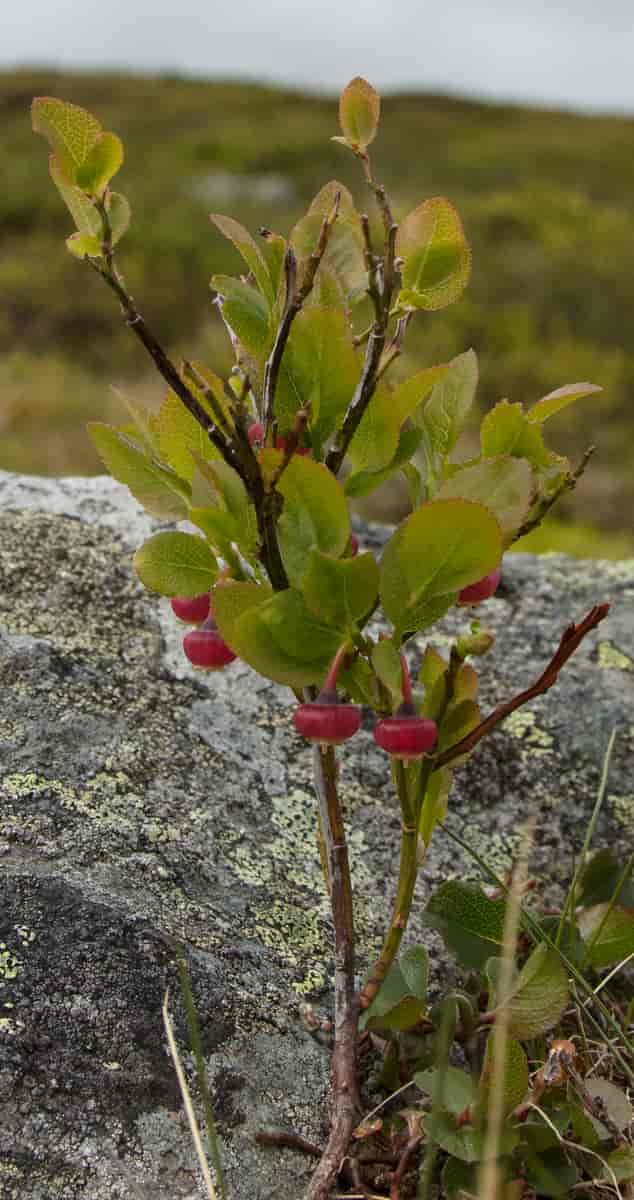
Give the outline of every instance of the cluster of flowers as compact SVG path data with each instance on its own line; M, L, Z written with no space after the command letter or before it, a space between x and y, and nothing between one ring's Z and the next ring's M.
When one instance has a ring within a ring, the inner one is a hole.
M337 690L337 676L349 648L344 645L335 657L320 693L315 700L299 705L293 716L295 727L306 739L323 744L340 744L355 735L361 726L362 712L360 705L340 701ZM433 749L438 735L436 723L417 714L413 701L410 677L405 657L401 653L402 688L402 702L393 716L380 719L375 725L373 733L375 742L389 754L406 761L419 758ZM237 657L221 636L213 616L210 594L206 593L192 598L175 596L171 601L172 610L179 620L197 626L184 637L183 644L185 655L196 668L209 671L222 669ZM458 603L465 605L476 604L494 595L500 580L499 568L474 584L464 588L459 594ZM353 553L357 552L358 544L354 538Z

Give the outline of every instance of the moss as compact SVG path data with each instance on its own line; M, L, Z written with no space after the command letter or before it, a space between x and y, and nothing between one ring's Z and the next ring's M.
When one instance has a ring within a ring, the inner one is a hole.
M601 641L598 646L598 660L600 667L607 669L634 670L634 662L610 641Z

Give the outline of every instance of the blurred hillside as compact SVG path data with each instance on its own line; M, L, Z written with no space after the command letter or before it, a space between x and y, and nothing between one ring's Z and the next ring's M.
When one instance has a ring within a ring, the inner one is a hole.
M120 320L111 295L96 277L67 253L63 240L71 231L70 220L47 174L47 146L30 131L29 104L34 94L52 94L87 107L123 138L128 158L116 183L132 201L133 227L122 244L119 263L140 308L176 357L185 350L222 370L231 362L225 337L209 299L209 275L240 270L236 255L210 225L208 211L230 212L253 230L263 224L285 234L323 183L336 176L352 189L362 210L370 205L355 161L329 138L337 132L336 102L256 85L22 71L0 74L0 467L18 471L89 474L102 469L82 426L87 419L122 415L111 383L151 405L159 403L163 389ZM552 529L551 544L588 553L633 554L634 328L634 120L531 110L419 95L387 97L372 159L399 216L428 195L445 194L459 207L474 254L473 280L462 301L445 311L416 318L406 368L445 359L473 344L481 362L480 402L485 409L502 396L529 402L564 383L590 379L606 389L562 413L548 440L575 459L591 441L598 446L594 461L563 515L578 522L574 530Z

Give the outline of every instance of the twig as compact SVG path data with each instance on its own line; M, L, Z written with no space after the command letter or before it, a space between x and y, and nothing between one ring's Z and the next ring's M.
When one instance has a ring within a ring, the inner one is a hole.
M584 472L595 450L595 446L590 446L585 452L578 466L572 473L568 473L563 481L550 497L541 502L538 510L533 517L526 520L520 527L513 538L513 542L518 540L540 525L547 513L559 499L566 490L573 490Z
M398 318L396 329L394 334L382 357L377 373L377 380L381 379L393 362L402 352L403 344L407 329L412 317L412 312L409 311Z
M516 709L550 689L557 681L559 673L586 635L606 617L611 606L607 602L592 608L585 618L578 625L572 624L563 631L558 648L541 676L527 689L508 701L496 707L491 714L460 741L441 754L432 757L434 769L438 769L473 749L489 732Z
M313 286L317 270L325 252L331 229L338 215L341 193L337 193L330 213L323 220L317 245L306 261L301 282L297 278L297 259L292 247L288 247L284 261L286 288L285 306L271 352L265 364L263 386L263 409L265 432L265 443L269 445L274 423L274 400L283 356L288 340L293 322L311 291Z
M295 1149L311 1157L320 1158L322 1153L321 1148L298 1134L281 1130L277 1131L268 1131L262 1130L255 1133L255 1140L259 1145Z
M335 940L334 1000L335 1004L333 1067L333 1108L329 1140L309 1187L306 1200L328 1200L359 1116L360 1108L357 1089L357 1045L358 1004L354 987L354 930L351 883L345 831L336 786L336 762L333 748L316 745L313 752L314 778L329 870L330 894Z
M401 1184L413 1156L421 1144L423 1139L421 1133L411 1137L408 1141L401 1155L395 1172L393 1178L390 1191L390 1200L401 1200Z
M388 198L384 186L377 183L373 176L371 164L367 151L358 154L363 166L364 174L367 182L374 194L382 217L387 236L394 224L394 222Z

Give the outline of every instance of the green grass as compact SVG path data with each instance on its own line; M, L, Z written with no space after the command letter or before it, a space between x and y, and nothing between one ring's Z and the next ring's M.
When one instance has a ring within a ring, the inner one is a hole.
M88 474L100 467L82 427L87 418L116 417L120 412L107 384L113 382L153 405L162 392L101 282L67 254L62 240L71 230L66 212L48 177L46 146L30 130L29 105L33 94L53 94L85 106L123 137L127 156L119 183L133 204L133 228L121 247L120 266L143 312L175 356L185 351L226 370L231 358L209 296L211 273L240 270L235 254L208 222L209 210L228 211L254 230L262 223L285 234L324 181L337 176L353 190L362 208L369 204L353 158L329 139L337 130L336 101L256 85L24 71L0 74L3 137L0 155L0 466L21 471ZM566 382L591 378L606 390L561 414L555 438L562 451L578 457L589 442L597 444L596 458L563 515L582 524L567 540L609 554L632 551L631 514L634 498L631 451L634 404L634 212L634 120L540 111L419 95L388 96L374 155L377 172L390 191L399 217L426 195L446 194L460 209L474 253L473 280L463 299L445 312L417 318L405 367L442 360L474 344L481 361L480 402L485 409L502 396L527 402Z

